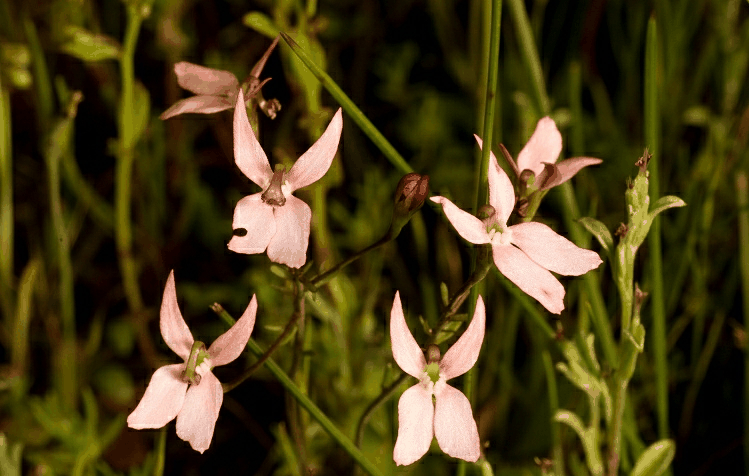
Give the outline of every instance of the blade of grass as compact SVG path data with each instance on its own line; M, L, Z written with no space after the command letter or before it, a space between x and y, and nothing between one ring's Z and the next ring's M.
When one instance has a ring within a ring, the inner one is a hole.
M0 75L0 129L0 178L0 236L0 295L3 305L2 311L5 317L6 322L9 326L12 318L11 293L14 271L13 248L14 250L14 226L12 159L11 155L12 147L11 114L9 92L2 82L2 78Z
M302 49L288 34L281 32L281 36L299 58L320 81L325 88L341 106L344 110L381 151L390 162L403 174L413 172L412 168L363 113L326 72L316 65Z

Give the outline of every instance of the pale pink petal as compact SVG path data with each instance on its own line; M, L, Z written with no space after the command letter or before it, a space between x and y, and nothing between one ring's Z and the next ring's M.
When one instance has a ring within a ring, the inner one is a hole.
M480 455L480 441L476 423L473 417L471 406L469 401L463 393L447 384L439 383L435 386L435 393L436 405L434 417L434 431L439 445L443 452L453 457L472 462L477 461Z
M398 434L393 453L393 458L397 465L409 465L421 458L429 450L434 433L433 428L434 408L431 392L427 391L420 383L406 390L400 398L398 407L399 421Z
M507 221L515 206L515 197L513 185L504 170L500 167L494 154L490 151L490 159L488 167L489 203L495 210L498 222L503 225L507 223ZM483 147L482 139L475 135L474 136L480 147Z
M442 205L444 212L450 222L459 234L468 241L475 244L485 244L490 242L489 236L486 230L486 227L480 219L460 209L445 197L437 196L432 196L431 200Z
M211 357L211 362L214 367L224 365L233 361L239 356L246 346L254 326L257 308L257 300L254 294L251 301L241 317L232 327L214 341L209 348L208 352Z
M223 392L221 384L215 376L209 371L204 374L199 384L189 386L182 408L177 417L176 432L181 439L188 441L193 449L202 453L209 447L223 399Z
M264 189L269 185L272 174L268 159L251 128L245 107L235 107L233 127L234 131L234 148L235 162L242 172L252 181ZM244 95L240 89L237 104L244 105Z
M482 297L478 295L474 314L471 322L461 337L450 347L441 360L439 364L440 370L440 375L444 380L448 380L463 374L473 367L477 360L483 341L485 330L485 307Z
M232 108L234 105L233 100L220 96L195 96L178 101L160 115L160 119L165 120L180 114L189 113L194 113L209 114Z
M537 177L544 169L543 163L555 164L562 149L562 137L553 120L549 117L545 117L540 119L534 132L529 140L518 156L517 164L520 171L527 170L532 170Z
M179 85L183 88L199 95L222 95L233 96L239 88L239 83L236 77L231 73L226 71L209 68L187 62L179 62L174 65L174 70L178 80Z
M181 375L185 368L185 363L162 366L154 372L144 394L135 410L128 416L127 421L129 427L134 429L161 428L177 416L183 405L188 384L182 380Z
M551 188L567 181L583 168L588 166L595 165L602 163L602 159L587 157L577 157L564 160L556 164L558 175L553 182L547 184L545 188Z
M522 250L525 254L542 267L559 274L578 276L598 267L602 261L596 252L578 247L571 241L559 235L546 225L536 222L528 222L512 226L512 243Z
M412 376L420 379L425 372L427 364L423 352L417 344L406 323L399 294L397 290L391 311L390 331L391 345L394 359L398 365L403 371Z
M564 286L548 271L529 258L523 251L511 245L493 245L493 258L500 272L527 294L537 300L549 311L559 315L564 308L563 300L565 293Z
M328 170L337 151L342 130L342 110L339 108L325 131L315 143L298 159L285 177L292 191L302 188L315 182L321 178Z
M232 226L234 230L243 229L248 232L243 236L233 236L228 244L228 248L236 253L252 254L261 253L265 251L273 236L276 232L276 220L273 211L273 207L263 202L261 197L262 193L257 193L243 198L236 204Z
M299 268L305 264L310 231L311 215L311 209L305 202L289 194L286 198L285 205L274 208L276 231L267 248L267 253L271 261L284 264L293 268Z
M194 341L193 337L180 312L177 301L174 274L173 269L168 277L163 296L160 314L160 328L162 336L168 347L184 360L188 358Z

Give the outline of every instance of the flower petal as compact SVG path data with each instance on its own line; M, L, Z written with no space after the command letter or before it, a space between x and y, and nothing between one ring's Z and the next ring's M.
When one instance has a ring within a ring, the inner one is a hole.
M310 233L311 209L304 201L289 194L286 198L285 205L273 208L276 222L276 231L269 244L267 250L268 256L273 262L285 264L293 268L299 268L306 263L306 255Z
M160 115L160 119L165 120L180 114L189 113L196 113L209 114L232 108L234 105L233 101L226 97L218 96L209 96L202 95L195 96L178 101Z
M235 162L242 172L252 181L264 189L269 185L272 173L268 159L251 128L245 107L235 107L233 126L234 132L234 148ZM244 95L240 89L238 97L237 104L244 105Z
M498 222L504 225L507 221L515 206L515 197L513 185L504 170L499 166L495 155L490 150L490 159L488 167L489 203L495 210ZM475 135L474 136L480 147L483 147L482 139Z
M188 441L193 449L202 453L209 447L223 399L223 393L221 385L217 378L209 371L203 375L199 385L191 385L187 392L182 408L177 417L176 432L181 439Z
M180 312L177 301L174 274L172 269L168 278L164 291L160 313L160 329L162 336L169 347L173 351L184 360L188 359L194 340L194 339Z
M521 172L524 170L532 170L537 177L544 169L543 162L548 163L555 164L562 149L562 137L556 126L555 122L548 116L539 120L533 134L519 154L517 162Z
M480 441L476 423L474 419L470 403L466 396L460 391L442 382L435 385L435 393L436 405L434 417L434 431L441 450L450 456L472 462L477 461L480 455Z
M178 80L179 85L183 88L199 95L224 95L229 96L232 101L239 88L239 83L235 75L227 71L214 69L187 62L179 62L174 65L174 70Z
M578 247L571 241L559 235L546 225L536 222L528 222L512 226L512 242L534 261L542 267L559 274L578 276L598 267L603 262L596 252Z
M548 271L529 258L523 251L511 245L493 245L493 259L501 273L520 288L524 292L538 301L549 311L559 315L564 308L563 300L565 293L564 286Z
M393 459L397 465L409 465L421 458L429 450L434 433L433 429L434 407L432 400L432 394L421 385L417 384L406 390L400 398L398 407L399 421L398 434L393 453Z
M403 371L412 376L420 379L424 373L427 365L423 352L417 344L406 323L399 294L397 290L391 311L390 329L391 345L394 359L398 365Z
M254 294L251 301L241 317L232 327L214 341L209 348L208 352L211 357L211 362L214 367L224 365L233 361L239 356L246 346L254 326L257 308L257 300Z
M161 428L177 416L183 405L188 384L182 380L181 375L185 368L185 363L162 366L154 372L144 394L136 408L127 418L128 427L136 429L155 428Z
M328 170L337 151L342 130L342 110L339 108L325 131L320 137L294 164L286 176L286 179L292 191L302 188L315 182L321 178Z
M440 370L440 375L444 380L448 380L463 374L473 367L477 360L483 341L485 330L485 308L483 300L480 295L477 300L474 314L471 322L459 339L450 347L441 360L439 364Z
M232 225L233 229L244 229L248 232L243 236L233 236L228 244L228 248L236 253L252 254L261 253L265 251L273 236L276 232L276 219L273 212L273 207L263 202L261 197L262 193L258 193L242 198L236 205Z
M475 244L485 244L490 242L486 227L481 220L467 212L463 211L446 198L439 196L434 196L430 198L433 202L441 204L444 212L450 222L459 234L468 241Z
M553 178L555 179L548 184L543 188L551 188L567 181L583 168L592 165L596 165L602 163L602 159L587 157L577 157L571 158L556 163L558 176Z

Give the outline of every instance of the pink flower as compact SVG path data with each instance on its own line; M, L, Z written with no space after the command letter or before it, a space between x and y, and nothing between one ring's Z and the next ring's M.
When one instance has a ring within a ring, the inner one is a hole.
M430 197L433 201L441 204L448 219L462 237L473 244L491 244L495 263L499 271L526 293L537 300L550 312L560 314L564 307L563 299L565 294L564 287L549 271L564 275L578 276L598 267L602 262L597 253L580 248L545 225L537 222L527 222L507 227L507 222L516 202L513 187L507 175L498 165L492 152L488 169L489 201L496 213L484 221L460 209L446 198L440 196ZM527 163L536 163L522 154L520 159ZM480 147L482 140L476 137ZM537 142L532 148L540 147Z
M180 62L173 65L180 87L196 94L195 96L180 100L175 103L160 116L163 121L177 115L187 113L196 113L209 114L229 109L234 107L239 89L239 82L235 75L227 71L214 69L186 62Z
M567 159L557 163L558 158L562 148L562 137L553 120L549 117L544 117L538 121L536 128L530 139L518 155L517 163L518 175L525 170L533 172L535 179L535 187L542 190L551 188L565 182L571 178L584 167L601 163L602 159L586 157L578 157Z
M155 371L141 400L136 408L127 418L128 427L138 429L162 427L176 417L176 432L181 439L188 441L193 449L202 453L209 447L223 398L223 392L221 384L211 371L213 367L227 364L235 360L246 346L255 322L257 302L254 296L241 318L206 350L202 343L195 342L180 312L177 302L173 270L169 276L164 292L160 315L160 327L162 336L169 347L183 359L183 363L163 366Z
M464 333L440 361L438 348L431 345L429 350L430 360L429 364L406 324L398 291L396 293L391 313L390 333L393 356L400 369L418 379L418 383L405 391L400 398L398 407L399 421L398 435L394 449L393 458L397 465L408 465L420 459L428 450L435 435L441 449L449 456L474 462L480 457L480 442L476 423L473 417L470 402L462 392L447 384L446 381L464 374L476 363L485 333L485 309L482 297L478 298L473 319ZM437 377L434 382L429 374L428 370Z
M283 167L277 167L275 173L271 170L268 159L251 129L245 108L235 108L234 121L234 143L235 161L242 172L253 182L261 187L264 191L242 198L234 210L233 229L246 229L246 236L233 236L227 248L239 253L252 254L266 252L271 260L296 269L305 264L310 230L311 210L306 203L292 195L294 191L318 181L327 171L337 151L342 129L342 113L340 107L322 135L296 162L287 173ZM239 101L243 101L243 92L239 91Z

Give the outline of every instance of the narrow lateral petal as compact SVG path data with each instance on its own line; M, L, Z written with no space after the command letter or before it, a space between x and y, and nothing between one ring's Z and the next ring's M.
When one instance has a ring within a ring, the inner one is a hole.
M497 221L503 225L506 224L515 206L515 197L513 185L504 170L500 167L494 154L490 151L490 159L488 167L489 203L494 209L497 215ZM481 149L483 146L483 141L476 135L474 135Z
M522 173L523 170L532 170L537 177L544 169L543 162L554 164L557 160L562 149L562 137L553 120L548 116L539 120L535 130L528 142L518 155L518 167Z
M420 384L416 384L405 391L400 398L398 408L399 421L398 434L393 453L393 459L397 465L409 465L421 458L429 450L434 433L433 429L434 407L432 400L432 394Z
M273 174L267 157L251 128L245 107L235 107L233 127L234 131L234 148L235 162L242 172L252 181L263 189L267 188ZM240 88L238 96L237 104L244 105L244 95Z
M598 254L593 251L577 247L574 243L558 234L545 224L534 222L528 222L512 226L512 243L522 250L528 257L544 268L559 274L578 276L598 267L602 262Z
M427 365L423 352L417 344L406 323L399 294L397 290L391 311L390 331L391 345L394 359L398 365L403 371L412 376L420 379L424 373Z
M135 410L128 416L127 421L129 427L134 429L161 428L177 416L182 407L184 402L188 384L180 379L185 367L185 363L162 366L154 372L144 394Z
M299 268L305 264L310 231L311 215L311 208L303 201L289 194L286 198L285 205L273 208L276 222L276 232L268 245L267 252L270 259L274 262L281 263L293 268Z
M490 242L486 227L480 219L460 209L445 197L438 196L434 196L430 198L433 202L441 204L445 215L456 230L463 238L472 243L477 244L485 244Z
M179 62L174 65L174 70L178 80L179 85L183 88L199 95L226 95L232 98L239 88L239 83L235 75L227 71L214 69L187 62Z
M302 188L315 182L321 178L328 170L337 151L342 130L342 110L339 108L325 131L320 137L295 163L286 176L286 179L292 191Z
M181 439L188 441L193 449L202 453L209 447L223 399L223 393L221 385L217 378L209 371L204 374L199 384L189 386L182 408L177 417L176 432Z
M557 163L557 167L558 177L545 188L550 188L556 186L565 182L572 178L575 174L585 167L602 163L602 159L587 157L577 157L564 160Z
M485 329L485 308L483 300L480 295L477 300L474 315L469 325L461 337L450 347L441 360L439 364L440 370L440 375L444 380L448 380L463 374L469 370L477 361L484 337Z
M224 365L233 361L239 356L246 346L249 339L255 323L257 307L257 300L254 294L251 301L241 317L232 327L214 341L209 348L208 351L211 357L211 361L214 367Z
M532 260L521 250L511 245L493 245L493 258L500 272L527 294L537 300L550 312L560 314L564 307L563 300L565 293L564 287L551 273Z
M273 211L273 207L263 202L261 197L262 193L257 193L243 198L236 204L232 226L234 230L243 229L248 232L243 236L233 236L228 244L228 248L236 253L252 254L261 253L265 251L273 236L276 232L276 220Z
M168 347L184 360L188 359L194 339L180 312L177 301L174 274L172 269L168 278L164 291L160 313L160 331Z
M180 114L189 113L194 113L209 114L232 108L234 105L233 101L226 97L220 96L208 96L203 95L199 96L195 96L178 101L160 115L160 119L165 120Z
M480 455L480 441L476 423L473 417L471 406L469 401L463 393L447 384L438 383L435 388L436 405L434 419L434 431L439 445L443 452L453 457L472 462L477 461Z

